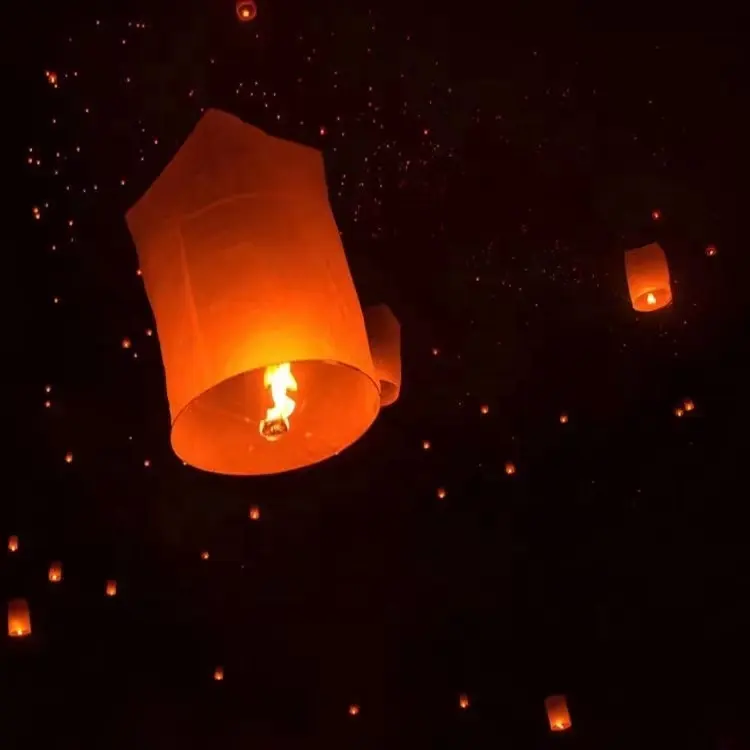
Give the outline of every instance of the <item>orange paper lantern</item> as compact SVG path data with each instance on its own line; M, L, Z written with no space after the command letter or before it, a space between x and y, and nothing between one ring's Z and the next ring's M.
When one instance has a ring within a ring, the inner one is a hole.
M257 7L254 0L237 0L236 5L236 13L239 20L245 22L253 21L257 15Z
M465 709L469 708L470 702L469 698L467 694L461 694L459 697L459 704L460 708Z
M627 280L631 301L634 309L640 312L651 312L665 307L672 302L672 296L669 269L665 253L656 242L643 247L626 251L625 256L625 263Z
M335 455L358 439L371 426L380 408L380 394L361 309L329 203L322 156L317 150L270 136L222 111L209 110L150 189L127 214L128 226L136 244L142 276L157 324L172 423L171 442L175 453L186 463L211 472L235 475L274 474L313 464Z
M546 698L545 703L548 719L551 731L555 732L564 731L570 729L572 724L567 705L566 697L563 695L554 695Z
M261 515L260 508L257 506L250 506L248 515L250 520L259 520Z
M11 552L15 552L18 550L19 544L18 536L14 535L11 535L8 540L8 550Z
M382 304L365 308L364 315L375 371L380 384L380 398L382 406L390 405L397 400L400 392L401 380L400 324L391 311L386 305Z
M117 584L116 580L107 580L105 588L105 592L106 596L111 597L116 596L117 592Z
M54 561L50 566L48 572L48 578L50 582L61 582L63 577L63 572L62 563L58 561Z
M20 598L8 601L8 632L9 636L16 637L26 636L31 634L31 621L29 607L26 600Z
M213 677L215 681L223 681L224 679L224 671L223 667L219 666L217 666L214 671Z

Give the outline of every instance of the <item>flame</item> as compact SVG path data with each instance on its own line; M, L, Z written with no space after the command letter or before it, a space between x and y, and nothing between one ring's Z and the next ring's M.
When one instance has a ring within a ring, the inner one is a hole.
M648 293L646 299L647 303L650 305L654 305L656 302L656 298L654 294L652 293Z
M269 441L277 440L290 429L289 419L296 406L296 402L288 396L287 391L297 392L297 383L291 371L291 363L285 363L267 367L264 374L264 387L270 389L273 406L267 409L265 419L261 420L259 426L260 434Z

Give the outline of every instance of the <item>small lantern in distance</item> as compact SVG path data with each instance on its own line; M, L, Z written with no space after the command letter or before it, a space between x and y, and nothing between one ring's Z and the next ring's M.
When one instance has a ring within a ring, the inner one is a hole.
M668 306L672 301L672 296L668 263L663 249L656 242L643 247L625 251L625 266L628 287L632 305L635 310L641 312L652 312Z
M213 676L214 681L224 681L224 670L222 666L217 666L214 671Z
M546 698L545 703L548 719L551 731L556 732L566 731L571 728L572 724L567 705L566 697L563 695L554 695Z
M8 635L12 637L21 637L31 635L31 621L28 603L25 599L19 598L8 601Z
M428 440L423 440L422 443L422 447L424 451L430 450L431 446L431 442Z
M48 572L48 578L50 582L58 583L62 581L63 577L63 569L61 561L54 561L50 566Z
M718 251L716 246L714 245L708 245L705 250L705 252L708 257L712 257L716 255Z
M489 406L485 404L483 404L480 408L480 413L483 415L487 415L489 412Z
M506 475L510 476L515 474L516 472L516 467L514 463L509 461L505 463L504 470L506 474Z
M442 488L438 488L437 493L436 492L438 499L443 499L447 496L447 492L444 488L440 487Z
M202 560L206 561L207 560L209 559L210 555L208 551L204 550L205 551L202 551L200 556Z
M116 596L117 592L117 584L116 580L107 580L105 588L105 592L106 596L111 597Z
M695 405L692 399L685 399L683 406L685 411L685 412L689 412L694 411L695 407Z
M568 414L566 413L562 413L559 418L560 423L563 424L567 424L569 420Z
M259 520L261 515L260 508L254 505L250 506L249 513L249 519L255 521Z
M353 717L357 716L360 712L360 706L357 704L350 704L348 711L349 715Z
M10 535L8 542L8 548L9 552L17 552L19 545L18 536L14 535Z
M237 0L236 5L236 12L238 19L242 22L249 22L255 19L257 15L257 6L254 0Z
M467 709L470 705L470 701L468 695L463 692L459 697L459 705L461 709Z

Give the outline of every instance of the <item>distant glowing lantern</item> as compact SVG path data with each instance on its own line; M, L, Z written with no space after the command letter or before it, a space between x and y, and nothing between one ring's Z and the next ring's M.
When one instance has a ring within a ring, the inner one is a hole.
M249 518L252 520L259 520L261 515L259 506L251 506L249 510Z
M516 472L516 467L514 463L509 461L505 463L504 468L506 475L514 475Z
M136 244L142 276L157 324L172 423L171 442L176 455L188 464L212 472L235 475L275 474L320 462L339 453L363 435L380 412L380 391L360 305L329 204L322 155L316 150L270 136L224 112L210 109L150 189L127 214L127 223Z
M63 577L63 569L61 561L54 561L50 566L48 572L48 578L50 582L58 583L62 581Z
M685 399L683 405L685 412L689 412L694 411L695 407L693 400L689 399Z
M68 452L65 456L65 462L69 464L73 462L73 454L72 452Z
M684 409L681 407L676 407L674 410L674 415L677 417L682 417L684 414Z
M30 635L32 631L29 607L27 601L19 598L8 601L8 635L12 637L20 637Z
M430 450L431 446L431 442L428 440L423 440L422 443L422 447L424 451Z
M350 716L357 716L360 712L360 706L356 704L351 704L348 709L348 712Z
M546 698L545 703L548 719L551 731L556 732L565 731L571 728L572 724L567 705L566 697L563 695L554 695Z
M437 493L436 492L438 499L443 499L447 496L447 492L444 488L440 487L442 488L438 488Z
M482 405L480 408L480 413L483 415L487 415L489 412L489 406L487 405Z
M656 209L651 212L651 216L654 221L658 221L661 217L661 211L657 209Z
M401 360L400 325L390 309L385 304L367 307L364 312L364 316L375 372L380 384L380 398L382 406L390 405L398 399L401 385Z
M8 550L11 552L16 552L19 547L19 543L18 536L14 535L11 535L8 540Z
M130 339L126 337L122 339L121 345L123 349L129 349L132 347L132 343Z
M669 268L665 254L661 247L656 243L625 252L625 263L627 280L631 301L634 309L640 312L651 312L665 307L671 303L672 297Z
M710 245L706 247L705 252L708 257L712 257L716 255L718 251L716 246L714 245Z
M236 5L236 13L239 20L243 22L248 22L254 20L257 15L257 6L254 0L237 0Z
M208 560L210 556L209 552L204 550L205 551L202 551L200 556L203 561Z
M467 709L470 705L470 701L468 695L464 693L459 696L459 705L461 709Z
M562 413L559 418L560 423L563 424L567 424L569 420L569 418L567 414L566 413Z
M106 596L111 597L116 596L117 592L117 584L116 580L108 580L106 583L105 592Z
M215 681L224 681L224 670L222 666L217 666L214 671L213 677Z

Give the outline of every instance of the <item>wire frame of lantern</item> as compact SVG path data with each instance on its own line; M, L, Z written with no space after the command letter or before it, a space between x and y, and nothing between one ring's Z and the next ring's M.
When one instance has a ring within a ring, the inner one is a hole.
M175 453L187 464L212 472L234 475L274 474L314 464L334 456L364 435L380 410L380 392L360 305L329 203L322 154L309 147L275 138L225 112L209 110L154 184L127 214L127 222L136 246L144 285L156 320L172 424L171 441Z
M48 570L48 579L50 582L57 583L61 582L63 579L63 567L61 561L56 561L51 563Z
M12 637L21 637L31 635L31 618L28 603L25 599L21 598L13 599L8 602L8 635Z
M395 402L399 397L401 385L401 341L400 324L388 306L381 304L365 308L364 317L374 366L380 385L380 398L382 406L387 406Z
M565 731L571 728L572 724L565 695L553 695L546 698L545 704L550 730L554 732L560 732Z
M666 256L662 248L656 242L646 246L626 251L625 256L625 266L628 287L632 305L635 310L641 312L652 312L668 306L672 301L672 295L669 269Z

